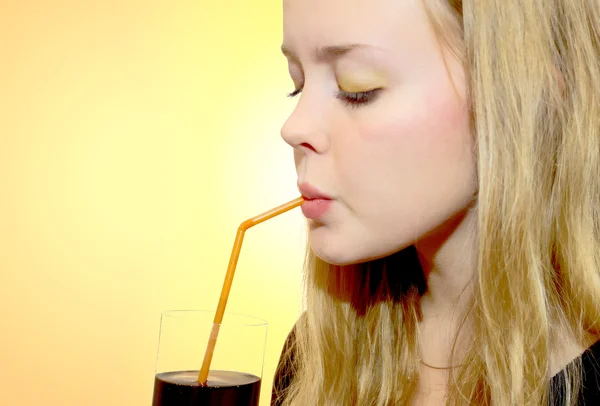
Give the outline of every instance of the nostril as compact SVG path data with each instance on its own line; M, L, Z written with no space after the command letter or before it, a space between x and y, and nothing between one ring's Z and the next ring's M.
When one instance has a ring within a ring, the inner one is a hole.
M311 148L310 144L309 144L305 142L306 143L303 143L300 145L308 148Z
M311 145L308 143L303 143L301 144L300 145L300 146L311 150L311 151L316 152L315 148Z

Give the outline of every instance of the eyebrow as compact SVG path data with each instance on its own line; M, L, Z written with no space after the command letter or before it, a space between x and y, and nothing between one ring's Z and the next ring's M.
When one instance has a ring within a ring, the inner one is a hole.
M345 44L343 45L339 45L325 46L315 49L312 56L319 62L332 62L338 59L352 51L358 48L364 48L369 46L362 44ZM299 62L298 56L292 51L283 44L281 47L281 52L287 57L298 62Z

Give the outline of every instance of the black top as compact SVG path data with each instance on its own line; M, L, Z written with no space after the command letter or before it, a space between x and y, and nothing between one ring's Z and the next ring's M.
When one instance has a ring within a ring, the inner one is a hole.
M600 364L597 360L600 356L600 340L587 349L581 356L583 372L583 386L578 404L582 406L595 406L600 405ZM294 362L294 352L290 353L289 360L284 360L284 354L290 347L294 334L294 330L292 330L286 339L282 353L275 373L272 392L271 406L280 406L282 403L277 401L278 394L288 386L291 381L293 374L290 368L285 368ZM553 406L562 406L562 396L561 388L564 388L564 379L560 373L552 378L551 385L556 391L555 401Z

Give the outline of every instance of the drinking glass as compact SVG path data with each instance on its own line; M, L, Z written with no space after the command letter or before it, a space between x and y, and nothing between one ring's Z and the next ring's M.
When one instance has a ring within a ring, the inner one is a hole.
M268 323L262 319L250 316L225 312L219 331L206 385L198 385L198 378L213 325L215 311L203 310L174 310L163 312L161 316L159 341L155 375L153 406L258 406L263 368Z

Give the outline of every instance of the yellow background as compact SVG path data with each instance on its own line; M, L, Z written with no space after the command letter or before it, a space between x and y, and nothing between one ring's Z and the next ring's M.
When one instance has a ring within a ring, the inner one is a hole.
M215 308L237 227L242 221L298 196L291 148L280 139L279 130L294 104L284 96L293 86L279 48L281 41L281 3L273 0L175 1L129 0L109 1L51 0L0 2L0 405L150 405L161 310ZM247 232L227 310L262 317L270 322L260 405L267 405L274 371L284 338L301 311L301 268L305 242L304 218L298 208Z

